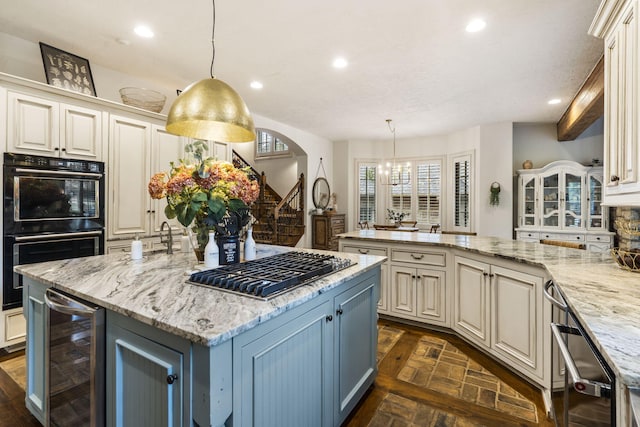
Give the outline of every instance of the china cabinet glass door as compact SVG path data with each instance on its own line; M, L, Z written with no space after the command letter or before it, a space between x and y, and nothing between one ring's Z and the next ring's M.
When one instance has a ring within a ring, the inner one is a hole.
M522 213L521 226L536 226L536 209L537 211L536 201L537 197L536 192L536 176L523 176L521 188L523 188L523 195L521 211Z
M558 227L560 214L559 193L560 190L559 185L559 173L554 174L542 177L543 200L542 209L542 225L545 227Z
M582 177L571 173L566 173L564 176L564 228L582 227Z
M588 182L588 220L587 227L591 229L598 229L606 227L603 220L603 218L601 202L602 204L602 177L600 176L589 175Z

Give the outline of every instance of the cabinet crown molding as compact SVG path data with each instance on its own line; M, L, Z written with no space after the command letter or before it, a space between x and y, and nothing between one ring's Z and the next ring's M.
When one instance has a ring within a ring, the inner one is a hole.
M599 6L588 32L589 34L602 39L606 38L613 28L626 6L637 0L602 0Z

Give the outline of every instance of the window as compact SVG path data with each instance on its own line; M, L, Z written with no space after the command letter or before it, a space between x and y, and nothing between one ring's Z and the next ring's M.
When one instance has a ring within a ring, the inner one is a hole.
M471 231L471 172L472 154L464 154L453 157L453 191L454 195L453 218L453 228L457 230Z
M426 159L416 159L408 162L408 169L403 166L401 178L393 185L388 185L389 202L387 207L397 213L401 212L405 214L405 220L412 220L417 221L419 227L428 229L431 225L441 224L442 218L442 158L430 158ZM394 170L395 175L400 171Z
M256 129L256 158L272 157L277 156L289 155L289 145L285 142L287 138L278 134L275 132L264 129Z
M416 219L418 223L432 225L441 223L441 161L432 161L430 162L419 162L417 165L417 192L418 202Z
M413 185L411 178L410 168L403 167L401 168L393 166L392 171L392 176L399 176L399 178L394 184L390 185L391 191L391 205L390 209L397 213L404 213L406 218L414 217L412 214L412 189Z
M358 222L369 222L370 224L374 224L376 220L376 191L377 169L375 163L358 163L358 187L359 195L357 203L358 203Z

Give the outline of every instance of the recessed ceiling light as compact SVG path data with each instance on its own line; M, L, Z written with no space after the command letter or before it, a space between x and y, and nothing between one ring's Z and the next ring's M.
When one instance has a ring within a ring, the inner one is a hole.
M253 81L250 83L250 87L254 89L258 90L263 88L263 84L261 82L257 81Z
M561 99L557 98L555 98L548 101L549 106L550 105L553 105L561 103Z
M154 37L154 34L152 30L148 27L144 25L139 25L134 28L134 32L139 36L145 38L150 38Z
M477 18L479 19L474 19L469 22L466 27L466 31L469 32L477 32L482 30L486 27L486 23L484 20Z
M345 58L341 57L337 57L339 58L335 58L332 64L334 68L338 68L339 69L347 67L348 63L348 62Z

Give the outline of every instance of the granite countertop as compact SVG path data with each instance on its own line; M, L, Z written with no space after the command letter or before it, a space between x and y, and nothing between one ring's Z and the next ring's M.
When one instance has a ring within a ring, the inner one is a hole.
M23 275L147 324L205 346L214 346L338 286L348 280L384 262L385 258L378 256L360 256L353 254L340 254L340 258L349 258L352 262L351 266L266 301L192 284L185 282L197 264L193 253L176 253L172 255L157 252L145 253L143 259L133 261L128 254L121 253L16 266L14 270ZM275 246L257 245L257 257L264 257L294 249ZM306 252L329 253L325 251L299 249Z
M419 232L415 233L371 230L361 230L338 235L343 239L357 239L385 243L394 242L462 249L475 253L545 268L566 297L568 303L621 382L630 387L640 387L640 273L631 272L618 267L609 254L600 254L581 250L499 238L435 234Z

